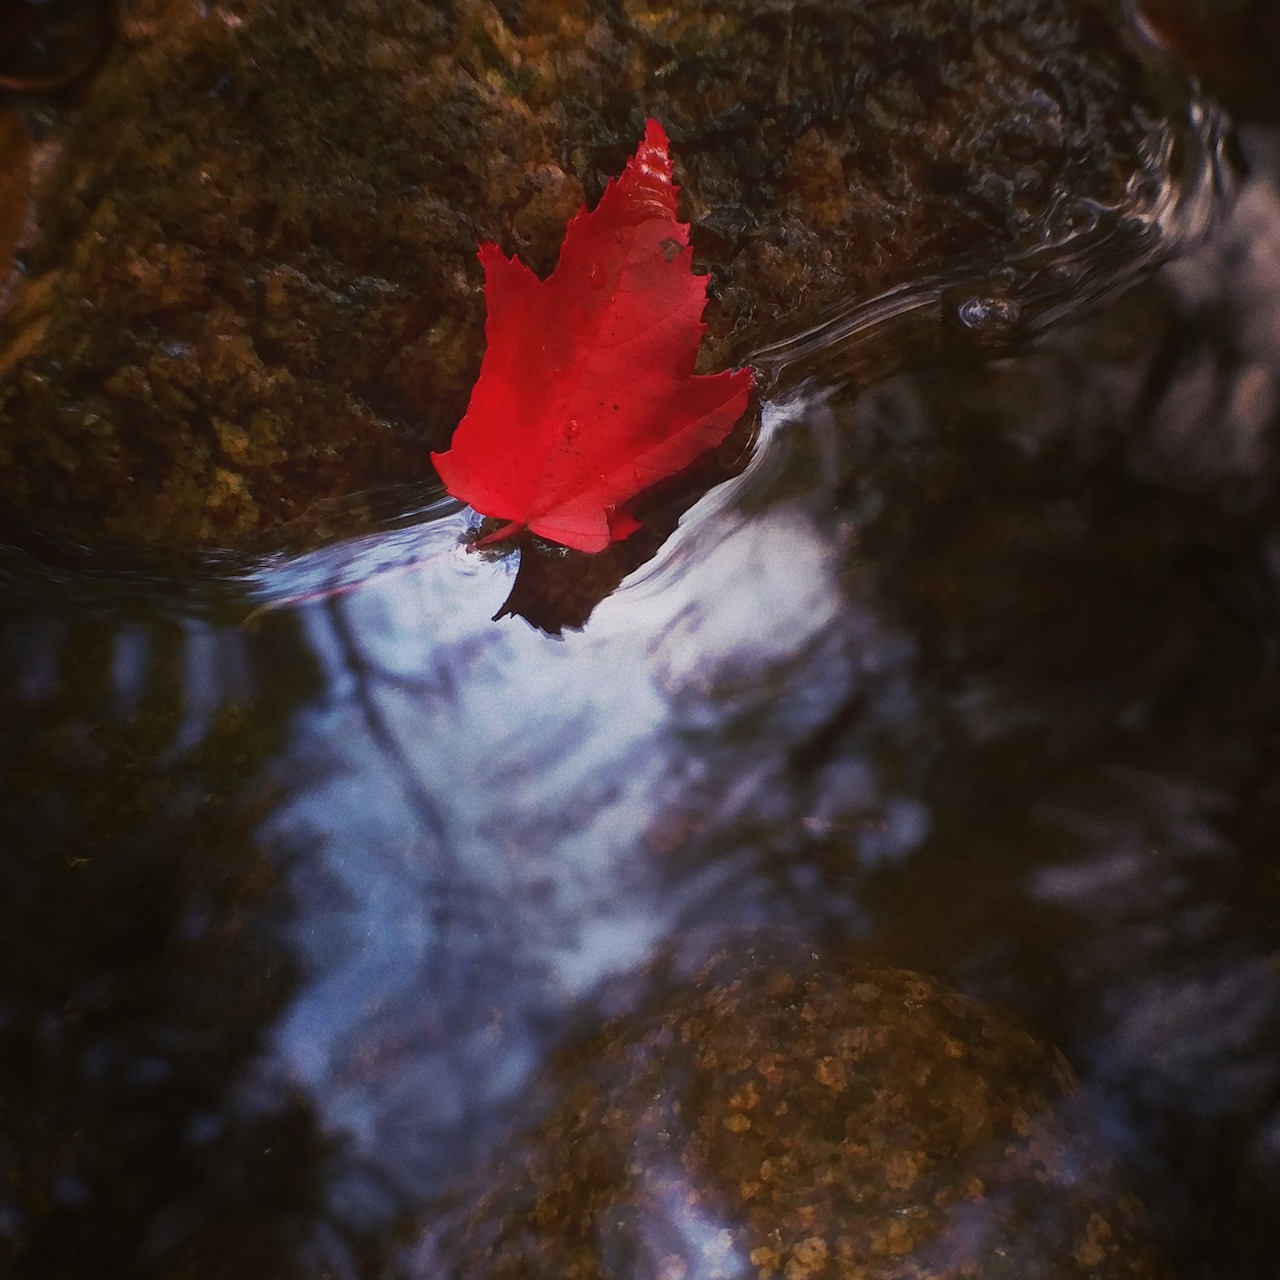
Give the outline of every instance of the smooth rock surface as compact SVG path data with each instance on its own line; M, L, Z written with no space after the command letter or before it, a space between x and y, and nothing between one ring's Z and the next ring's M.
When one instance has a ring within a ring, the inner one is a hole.
M784 934L749 935L689 945L659 962L659 994L560 1060L543 1092L544 1119L509 1143L418 1245L411 1264L414 1276L483 1280L782 1277L787 1280L981 1277L985 1280L1138 1280L1165 1275L1134 1201L1124 1195L1085 1114L1064 1059L998 1012L919 975L808 946Z

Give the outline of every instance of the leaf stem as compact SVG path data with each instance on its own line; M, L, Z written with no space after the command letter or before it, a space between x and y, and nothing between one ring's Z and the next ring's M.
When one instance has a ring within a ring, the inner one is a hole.
M470 548L476 548L488 546L504 541L523 530L526 526L519 522L509 522L496 530L470 543Z

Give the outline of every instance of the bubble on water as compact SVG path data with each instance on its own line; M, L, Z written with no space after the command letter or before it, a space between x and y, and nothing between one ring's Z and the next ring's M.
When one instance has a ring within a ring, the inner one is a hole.
M998 339L1009 336L1015 332L1021 319L1021 306L1015 299L993 294L975 294L964 298L956 307L956 316L962 325L985 339L991 338Z

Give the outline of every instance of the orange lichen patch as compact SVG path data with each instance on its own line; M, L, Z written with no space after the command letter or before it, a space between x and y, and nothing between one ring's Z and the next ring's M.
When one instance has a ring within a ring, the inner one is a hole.
M826 1056L818 1060L815 1064L813 1073L816 1080L821 1084L834 1091L841 1091L847 1087L847 1078L845 1064L841 1058Z
M187 246L154 244L143 249L129 252L121 262L120 269L130 296L132 314L141 317L160 311L191 307L198 304L205 294L207 273L200 256Z
M40 343L50 321L50 316L41 306L41 300L53 284L53 273L29 284L19 278L6 299L17 320L10 328L11 337L0 351L0 379L6 377L15 367L19 366Z
M895 1190L904 1191L910 1188L927 1165L928 1161L924 1152L915 1150L905 1149L888 1153L884 1158L883 1167L886 1184Z
M825 1239L820 1236L811 1236L797 1243L793 1249L793 1255L786 1265L784 1272L787 1280L807 1280L818 1275L825 1269L830 1251Z
M788 172L799 201L807 206L815 223L823 227L834 227L848 217L854 195L842 164L842 148L826 133L814 127L802 135L795 145Z
M1101 1215L1096 1213L1090 1217L1083 1237L1076 1247L1074 1257L1082 1268L1094 1268L1101 1264L1114 1247L1114 1234L1110 1225Z

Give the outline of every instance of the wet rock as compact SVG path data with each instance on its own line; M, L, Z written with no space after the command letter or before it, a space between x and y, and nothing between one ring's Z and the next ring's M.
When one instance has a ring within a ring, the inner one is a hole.
M105 0L0 0L0 25L4 38L0 53L0 88L14 90L47 90L64 86L85 72L99 55L106 40L108 26Z
M1074 1095L1065 1060L997 1012L916 974L809 947L783 935L749 935L745 941L698 944L659 963L660 994L560 1061L544 1096L542 1121L513 1140L415 1248L412 1274L474 1280L507 1277L784 1277L789 1280L957 1277L1114 1280L1165 1275L1134 1202L1118 1190L1114 1172Z
M543 272L554 263L565 220L622 165L651 113L669 128L700 264L713 275L705 365L726 366L824 310L946 266L997 263L1009 252L1070 233L1083 211L1148 202L1164 177L1158 118L1142 69L1113 25L1084 0L917 0L782 6L751 0L565 5L550 0L224 3L135 0L118 8L119 38L63 137L63 159L40 185L41 226L21 247L23 279L0 320L0 504L28 526L50 526L83 541L175 550L317 540L370 519L367 490L431 480L428 450L443 447L466 402L484 341L477 241L490 237Z

